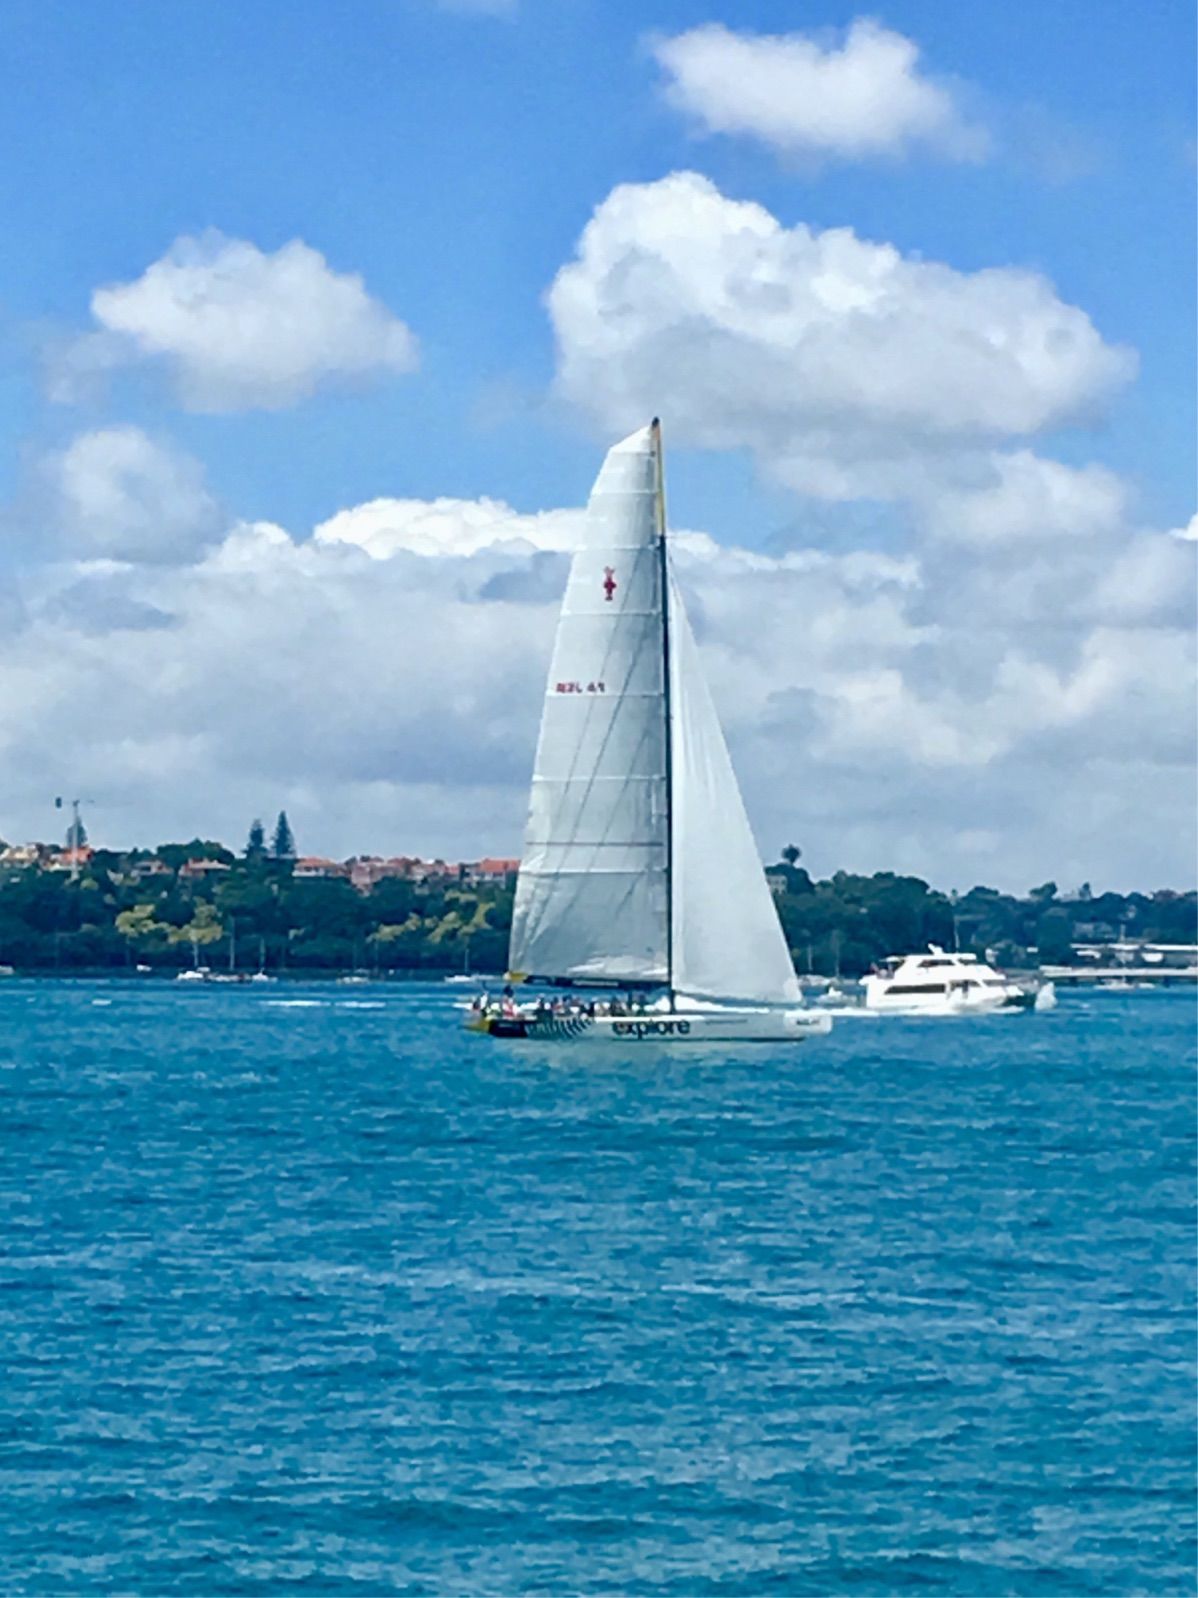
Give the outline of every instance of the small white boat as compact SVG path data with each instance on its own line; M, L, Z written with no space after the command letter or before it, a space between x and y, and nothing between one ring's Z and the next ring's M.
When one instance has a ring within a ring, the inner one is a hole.
M849 1011L860 1008L862 1003L860 995L847 992L837 982L831 981L812 999L815 1005L834 1011Z
M197 966L177 972L175 980L182 982L210 982L212 975L208 967L204 966Z
M949 953L931 944L927 953L892 957L863 979L865 1011L907 1015L955 1015L1050 1008L1056 999L1052 983L1017 982L981 961L974 954Z
M511 981L551 987L557 1002L477 1001L469 1026L494 1038L617 1045L794 1042L830 1031L831 1017L802 1008L799 984L747 818L672 566L666 534L660 430L656 421L609 450L589 500L583 543L573 558L549 671L510 940Z

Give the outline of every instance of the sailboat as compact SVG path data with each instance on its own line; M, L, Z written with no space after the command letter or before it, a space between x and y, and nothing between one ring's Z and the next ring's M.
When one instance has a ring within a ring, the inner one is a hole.
M548 985L554 999L478 1001L469 1026L495 1038L620 1043L796 1042L830 1030L829 1016L800 1009L800 991L674 575L667 541L660 425L656 420L609 450L588 502L583 543L573 557L546 689L523 857L518 877L509 952L511 983Z

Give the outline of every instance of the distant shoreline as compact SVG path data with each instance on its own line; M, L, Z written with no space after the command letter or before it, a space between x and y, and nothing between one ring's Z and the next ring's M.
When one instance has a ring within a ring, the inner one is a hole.
M126 854L82 842L55 852L40 844L0 847L0 970L43 978L171 979L190 969L208 968L214 978L263 972L282 981L332 982L353 974L380 981L431 982L475 972L498 974L508 966L519 862L496 857L450 866L403 856L337 862L266 851L255 832L240 857L215 840L195 839ZM935 946L967 952L1009 971L1073 967L1080 961L1111 967L1175 960L1198 945L1198 893L1165 889L1119 894L1082 884L1070 892L1047 880L1018 898L980 884L961 894L940 891L918 877L883 871L868 876L839 870L820 880L808 874L797 845L786 845L778 862L762 867L798 975L852 980L887 958Z
M0 974L0 983L24 980L53 981L91 981L104 980L156 986L176 982L188 968L163 967L141 973L108 966L86 968L55 969L48 967L13 968ZM332 967L298 971L272 971L268 973L270 983L329 982L347 985L379 985L419 982L442 984L455 973L450 968L440 971L424 971L416 969L392 969L377 973L351 973L342 968ZM228 971L213 970L212 977L218 980L191 984L192 986L263 987L269 984L252 982L253 972L235 972L236 981L228 981ZM491 983L504 980L497 975L487 978Z

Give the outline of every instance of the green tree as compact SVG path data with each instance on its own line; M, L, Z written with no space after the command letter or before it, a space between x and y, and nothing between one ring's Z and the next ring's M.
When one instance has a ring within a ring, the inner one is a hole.
M279 884L263 873L246 865L232 871L216 886L213 897L222 917L235 917L239 932L249 937L281 932L286 924L281 909Z
M235 859L234 855L218 841L196 837L187 843L170 843L159 845L155 851L155 856L176 871L189 860L213 859L232 865Z
M284 861L296 859L296 848L293 834L285 811L280 811L274 831L271 852L275 859Z
M395 925L403 923L412 912L418 896L418 890L411 881L400 878L384 878L377 882L365 898L365 907L370 920L380 925L388 924Z
M793 868L797 863L801 856L802 851L797 845L790 843L783 848L781 852L781 858L785 863Z
M1063 908L1054 907L1046 912L1039 920L1036 939L1040 961L1044 963L1055 964L1067 962L1072 958L1072 932L1069 915Z
M1058 890L1055 882L1050 881L1029 890L1029 898L1040 904L1050 903L1056 896Z
M192 919L181 926L172 928L169 933L169 941L173 944L191 943L194 954L198 956L198 948L219 942L225 936L225 930L215 906L206 901L198 901L195 906Z
M175 930L168 924L157 920L154 904L141 902L116 914L115 921L116 931L133 947L140 949L163 948Z
M261 819L255 818L251 824L244 853L245 859L249 861L259 861L266 855L266 845L264 827Z

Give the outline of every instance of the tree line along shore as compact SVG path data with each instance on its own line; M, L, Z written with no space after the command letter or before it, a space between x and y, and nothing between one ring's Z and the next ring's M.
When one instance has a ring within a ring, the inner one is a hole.
M0 963L20 973L150 970L175 971L195 964L294 975L353 970L412 975L504 971L514 894L516 861L459 863L366 857L340 863L299 857L284 814L269 841L257 821L240 854L204 838L129 852L90 847L74 823L64 848L0 845ZM792 844L766 872L798 972L853 978L887 955L919 950L931 943L977 952L1012 968L1067 962L1078 946L1127 938L1164 943L1194 943L1198 896L1193 891L1095 892L1087 885L1066 895L1049 881L1018 897L981 885L961 895L940 892L919 878L885 871L866 876L839 871L823 881L811 878Z

